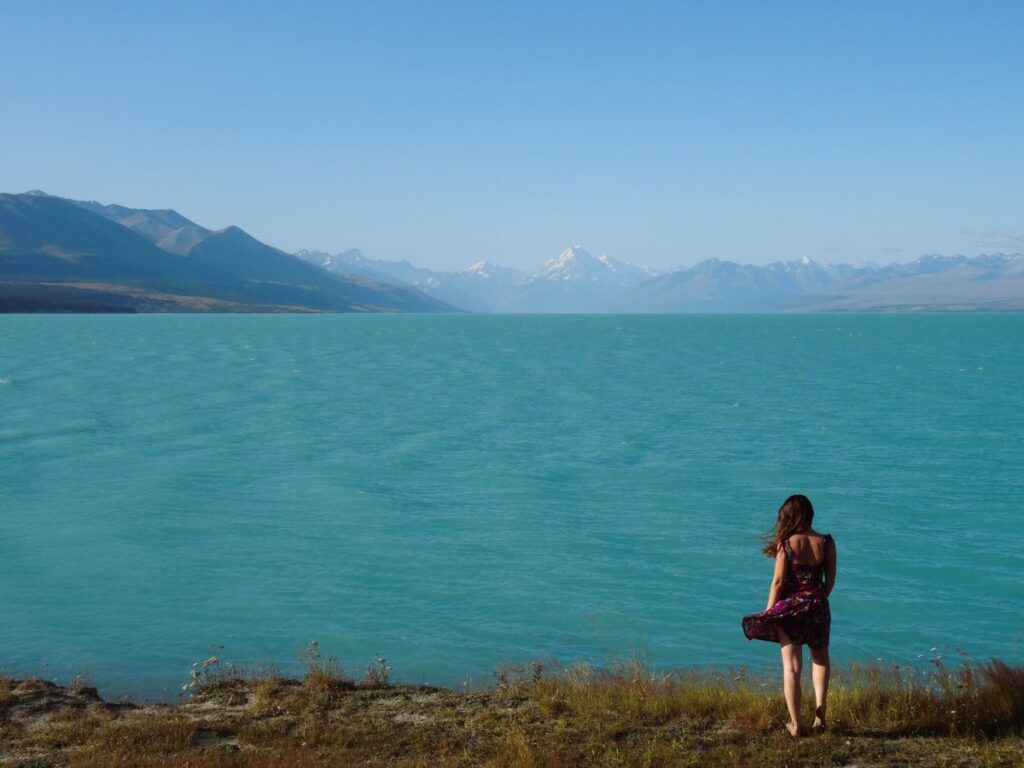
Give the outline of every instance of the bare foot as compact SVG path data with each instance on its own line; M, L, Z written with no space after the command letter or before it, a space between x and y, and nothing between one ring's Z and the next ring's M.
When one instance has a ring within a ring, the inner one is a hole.
M800 726L792 722L788 722L785 727L792 739L796 741L800 739Z
M815 711L815 719L811 729L814 734L820 734L826 730L825 715L824 707L817 707Z

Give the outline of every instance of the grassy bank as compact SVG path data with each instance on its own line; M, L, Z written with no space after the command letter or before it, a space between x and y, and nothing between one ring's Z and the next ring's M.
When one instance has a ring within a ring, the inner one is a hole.
M732 670L658 674L636 662L602 670L580 665L550 672L538 664L500 670L487 690L464 690L391 684L389 667L378 659L359 681L347 677L335 661L321 658L313 648L304 679L285 679L271 670L240 670L211 660L198 666L178 706L103 702L92 687L78 682L65 687L39 680L0 679L0 762L10 766L185 766L189 767L347 765L406 766L761 766L1024 766L1024 669L996 662L947 667L940 657L924 668L856 664L835 672L829 704L829 730L794 744L782 729L786 713L776 682Z

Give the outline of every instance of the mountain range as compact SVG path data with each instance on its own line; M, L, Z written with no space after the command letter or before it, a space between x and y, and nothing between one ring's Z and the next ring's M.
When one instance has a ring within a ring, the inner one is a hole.
M319 251L298 251L296 255L338 275L357 275L404 284L418 289L447 303L475 312L601 312L614 310L621 295L656 274L651 270L616 261L607 256L593 257L577 244L545 264L533 274L483 261L477 262L464 271L438 271L414 266L407 261L378 261L370 259L355 249L332 255Z
M217 231L207 229L171 210L148 210L63 199L38 192L0 195L0 311L316 311L339 312L397 311L433 312L454 311L452 307L409 286L334 274L261 242L234 225Z
M291 255L261 242L236 226L212 231L169 209L151 210L65 199L38 192L0 195L0 311L237 311L595 313L1024 310L1024 255L1003 253L973 257L925 255L909 263L875 267L819 263L808 258L756 266L711 258L689 268L663 272L589 253L577 244L530 273L481 260L463 271L437 271L402 261L373 260L355 248L335 254L308 249Z
M1020 254L997 254L974 257L925 255L909 263L878 267L820 263L808 258L757 266L711 258L688 268L663 273L615 260L607 256L594 257L578 245L564 251L532 274L480 261L464 271L438 271L415 267L407 261L377 261L354 249L333 255L318 251L299 251L296 255L338 275L360 275L411 286L447 303L475 312L609 312L632 313L850 311L917 311L1024 310L1024 257Z

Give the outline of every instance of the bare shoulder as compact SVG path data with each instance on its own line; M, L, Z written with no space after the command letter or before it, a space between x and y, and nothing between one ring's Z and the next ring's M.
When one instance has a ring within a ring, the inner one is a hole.
M817 565L831 558L834 548L830 534L823 534L810 527L802 532L790 536L787 542L794 556L796 562L804 564L812 564Z
M834 537L829 533L822 533L815 531L809 531L809 538L815 539L820 545L825 547L834 546Z

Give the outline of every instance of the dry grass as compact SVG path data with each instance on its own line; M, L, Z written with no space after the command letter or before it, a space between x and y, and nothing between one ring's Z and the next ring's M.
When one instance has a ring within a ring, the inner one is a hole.
M1020 735L1024 718L1024 669L995 660L979 664L966 661L951 670L938 658L927 668L894 665L858 664L835 671L830 689L828 708L831 726L838 731L873 730L893 735L994 737ZM556 675L515 680L512 689L537 701L544 714L644 726L658 725L680 717L703 722L728 722L748 733L773 728L786 713L776 680L751 676L744 669L733 672L691 671L657 675L635 661L600 671L584 665L573 666ZM803 697L807 716L814 692L807 687Z
M840 672L830 706L838 720L853 728L931 735L1000 736L1020 734L1024 716L1024 668L1009 666L997 659L983 664L964 663L951 670L946 668L941 659L935 659L933 670L923 671L910 667L855 666L845 672Z
M781 730L786 715L777 682L744 673L709 670L658 674L635 661L599 669L578 664L550 672L539 665L501 670L493 688L465 692L420 686L394 686L372 674L357 683L343 675L340 665L316 653L303 680L284 679L273 669L239 671L218 663L206 665L183 704L125 709L73 694L70 689L41 690L42 683L0 680L0 762L16 765L114 766L308 766L323 765L535 767L788 765L793 766L1024 766L1024 669L995 661L947 669L939 658L923 668L854 665L836 674L829 702L830 731L794 745Z

